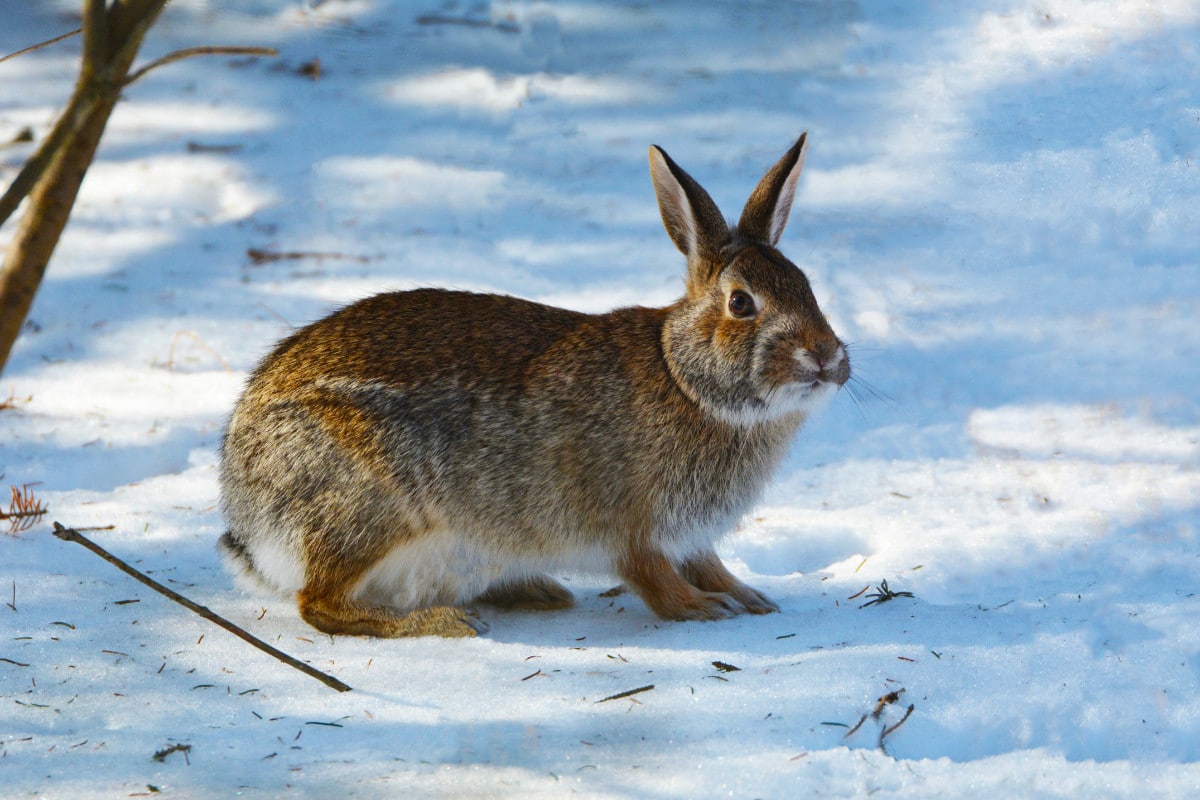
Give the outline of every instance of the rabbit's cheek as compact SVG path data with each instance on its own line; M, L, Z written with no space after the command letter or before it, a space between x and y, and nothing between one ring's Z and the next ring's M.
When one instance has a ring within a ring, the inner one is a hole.
M734 360L753 350L756 337L756 326L753 321L722 318L718 318L712 338L717 354L725 357L734 356Z
M797 356L802 352L789 342L779 341L772 346L763 377L767 388L773 392L795 384L807 386L816 380L816 371L807 367Z

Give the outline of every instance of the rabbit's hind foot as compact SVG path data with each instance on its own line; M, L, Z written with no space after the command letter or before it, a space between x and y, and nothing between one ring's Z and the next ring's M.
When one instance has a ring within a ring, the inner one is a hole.
M302 618L315 628L331 635L351 635L393 638L434 635L450 638L471 637L488 632L489 626L472 611L452 606L434 606L405 612L385 606L368 604L354 601L334 601L302 591L299 596L299 609Z
M498 581L477 598L478 602L505 609L522 610L562 610L572 607L575 602L573 594L562 584L546 575L534 575Z

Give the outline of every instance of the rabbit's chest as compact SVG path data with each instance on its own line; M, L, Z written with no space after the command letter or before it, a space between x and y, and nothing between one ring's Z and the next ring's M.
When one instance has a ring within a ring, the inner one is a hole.
M653 528L654 536L666 552L682 556L696 551L710 548L719 540L733 531L739 522L760 498L773 473L781 455L763 449L752 457L693 466L682 470L671 470L664 473L656 489L658 497Z

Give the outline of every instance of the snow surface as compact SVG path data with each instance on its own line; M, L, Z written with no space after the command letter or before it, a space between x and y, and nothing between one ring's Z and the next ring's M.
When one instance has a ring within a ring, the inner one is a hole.
M468 2L360 0L175 0L147 39L144 59L196 44L276 45L279 59L194 58L156 71L126 91L3 380L0 443L2 484L30 484L51 515L0 545L0 796L223 796L944 797L1197 797L1200 783L1200 1L969 0L965 2ZM603 578L572 578L579 608L552 614L486 612L492 633L473 641L332 639L305 626L289 602L241 593L219 566L215 445L245 374L278 337L342 304L380 289L432 285L504 292L585 310L669 302L681 292L681 259L663 232L646 172L646 146L660 143L734 215L760 175L805 128L812 144L783 249L806 270L861 379L803 432L761 506L723 549L734 570L780 602L782 614L713 623L664 624L633 597L602 598ZM40 140L71 89L79 42L61 44L0 64L0 142L29 125ZM255 650L48 532L52 518L74 526L114 526L88 535L141 569L355 688L341 695ZM75 27L77 0L2 0L0 51L8 52ZM0 148L0 184L10 181L32 145ZM915 596L859 608L880 581ZM248 249L328 254L255 264ZM905 692L847 737L882 695ZM319 80L297 73L319 57Z

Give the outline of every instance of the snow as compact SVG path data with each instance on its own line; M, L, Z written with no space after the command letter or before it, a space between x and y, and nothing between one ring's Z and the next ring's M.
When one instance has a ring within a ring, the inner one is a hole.
M147 39L143 59L197 44L276 45L279 59L197 58L159 69L126 91L3 379L0 457L3 484L29 484L51 513L29 530L0 537L0 797L223 796L943 797L1194 796L1200 791L1200 175L1200 4L1194 0L712 3L174 0ZM671 301L682 291L682 262L662 229L646 169L646 147L659 143L734 216L761 173L807 128L811 147L782 249L805 269L860 378L803 431L762 503L723 547L732 569L779 602L783 613L714 623L662 623L633 596L601 597L603 578L566 576L581 602L572 611L543 614L484 611L492 632L471 641L332 639L304 625L291 602L242 592L219 565L215 445L247 371L286 332L372 291L430 285L502 292L589 311ZM29 125L40 140L72 87L77 40L0 64L0 142ZM342 695L275 661L49 533L51 519L79 528L121 558L355 689ZM0 51L7 53L74 27L75 0L55 0L5 9ZM32 145L0 148L0 179L10 181ZM881 582L915 596L863 607ZM324 255L255 263L248 249ZM905 690L873 719L879 697ZM318 81L297 71L319 57Z

